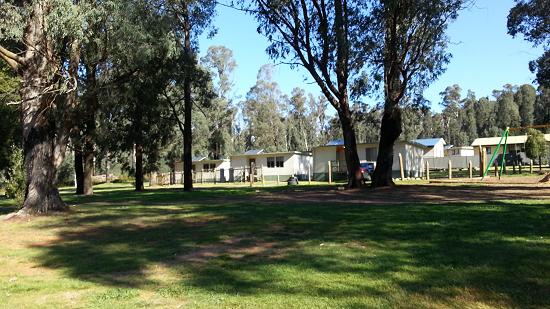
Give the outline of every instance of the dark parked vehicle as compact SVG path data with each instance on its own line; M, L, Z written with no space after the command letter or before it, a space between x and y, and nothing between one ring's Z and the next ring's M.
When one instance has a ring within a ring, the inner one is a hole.
M361 173L362 173L364 180L369 181L370 181L372 176L374 172L375 167L375 163L373 162L366 162L360 164Z

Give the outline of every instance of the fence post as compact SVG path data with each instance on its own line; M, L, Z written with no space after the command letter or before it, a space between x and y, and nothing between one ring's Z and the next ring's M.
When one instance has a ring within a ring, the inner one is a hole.
M522 174L522 166L521 161L518 165L519 174Z
M495 159L494 169L494 173L495 175L493 176L498 177L498 161L497 163Z
M399 156L400 172L400 176L402 181L403 181L405 177L404 176L404 170L402 154L400 153L397 155Z
M277 185L280 185L280 176L281 175L277 174Z
M332 170L331 161L328 161L328 180L329 184L332 184Z
M533 161L531 158L530 163L529 173L532 174L533 172Z
M262 163L261 168L261 172L262 186L265 186L265 181L264 172L263 174L264 168Z
M430 168L429 161L426 161L426 177L427 181L430 181Z
M452 179L452 162L449 158L448 163L448 179Z
M254 179L254 175L255 163L253 162L251 162L250 167L250 172L249 177L250 183L250 187L253 187Z
M469 172L469 178L472 179L473 177L473 165L471 159L468 164Z
M485 152L483 147L481 146L479 146L479 163L480 177L482 177L484 176L485 166Z
M311 184L311 166L308 166L308 184Z

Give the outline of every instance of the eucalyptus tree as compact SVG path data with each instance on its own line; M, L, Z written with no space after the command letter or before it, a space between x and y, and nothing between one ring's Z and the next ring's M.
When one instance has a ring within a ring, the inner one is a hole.
M550 20L549 16L550 8L550 0L516 0L516 5L510 11L508 18L508 33L514 37L521 33L526 40L531 42L536 46L541 46L545 49L543 55L536 60L530 62L529 66L532 71L536 73L538 83L550 88Z
M352 114L350 107L350 86L353 81L364 77L361 73L363 63L358 60L364 52L363 46L366 27L363 16L365 1L356 0L306 1L294 1L256 0L254 1L241 1L244 5L245 9L254 14L259 23L258 31L269 39L271 44L267 49L268 54L274 59L280 59L285 62L289 62L293 67L299 66L305 68L330 103L336 110L340 124L345 146L345 154L348 177L348 187L359 187L362 179L357 151L356 138Z
M497 100L496 107L496 124L499 128L503 130L509 127L519 127L521 122L520 112L518 106L514 101L514 95L512 91L503 91L499 96Z
M514 102L518 105L521 121L521 127L529 126L533 125L535 116L536 91L536 90L533 86L528 84L523 84L525 85L520 86L514 95Z
M201 59L201 63L204 68L208 70L212 78L213 92L217 95L211 102L210 107L204 110L206 119L208 123L207 129L200 133L208 135L207 152L209 157L213 159L219 159L227 156L233 152L233 144L231 140L235 117L236 109L232 101L232 90L234 86L233 77L233 73L237 65L233 57L233 51L223 46L210 46L205 56Z
M550 88L545 87L541 85L538 90L538 94L536 99L535 110L535 124L550 124Z
M100 83L102 91L95 87L91 89L91 95L97 95L97 99L103 102L100 109L101 119L99 130L103 133L98 141L102 147L119 155L131 152L135 163L132 169L135 175L135 191L144 190L144 173L155 170L159 162L161 148L169 142L174 124L170 109L162 100L161 95L165 88L172 83L174 72L172 65L181 55L181 50L174 43L171 19L167 18L164 11L156 9L154 3L136 0L137 1L121 1L116 3L117 10L111 13L108 20L119 27L109 27L110 36L104 48L106 56L100 63L93 60L91 64L101 70Z
M83 31L84 35L78 43L79 59L79 93L78 120L73 127L71 142L74 152L75 164L76 194L93 195L93 183L94 161L96 149L96 117L101 103L99 99L100 91L104 90L106 78L100 76L108 70L109 53L113 52L108 45L117 40L126 41L125 37L121 36L119 31L108 31L108 29L124 28L127 24L135 21L121 19L118 11L125 11L123 2L118 0L101 1L91 0L82 0L78 2L81 10L85 12L82 17L84 26Z
M243 113L246 126L245 132L247 149L260 148L269 151L289 151L287 143L286 130L284 120L283 106L288 100L272 77L273 66L269 65L265 65L259 70L256 83L249 91L243 104Z
M72 117L71 112L76 102L75 98L77 62L76 53L77 41L82 36L81 12L73 1L57 0L39 0L35 1L3 1L0 5L0 58L9 65L21 80L20 99L24 161L26 173L26 191L22 209L18 212L19 216L62 210L66 208L59 194L57 186L57 170L63 160L68 140ZM6 40L13 42L15 47L10 49L5 45Z
M176 120L183 114L183 120L181 124L181 128L183 137L183 149L184 191L191 191L193 188L192 165L193 126L192 118L194 102L194 97L201 97L193 94L193 90L201 90L193 85L198 81L195 75L200 75L197 56L198 44L198 38L204 31L210 31L209 35L213 35L215 31L211 24L215 11L217 1L213 0L165 0L159 2L161 7L165 9L169 16L174 20L173 25L173 32L176 36L177 41L183 52L183 66L181 83L183 90L183 95L181 99L171 100L172 105L176 105L183 104L179 115L175 115Z
M467 0L379 0L373 1L366 22L369 28L365 55L371 56L369 60L373 66L372 75L374 80L382 82L384 97L384 111L382 119L377 165L374 174L372 185L376 187L393 185L392 172L394 143L402 133L402 113L400 105L406 96L415 97L442 73L451 56L446 50L449 40L445 33L449 22L455 19Z

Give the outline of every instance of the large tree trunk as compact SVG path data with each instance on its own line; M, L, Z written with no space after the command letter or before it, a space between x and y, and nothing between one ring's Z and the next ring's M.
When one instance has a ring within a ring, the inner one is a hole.
M402 131L402 116L399 104L405 92L406 85L403 83L401 66L403 60L399 55L399 45L398 34L400 20L394 15L390 14L386 19L385 39L386 51L384 57L384 93L385 97L384 112L381 125L380 138L377 160L377 163L373 177L372 186L377 187L393 186L392 169L393 165L394 147L395 142L399 137Z
M75 145L74 148L74 164L76 183L76 194L80 195L85 193L84 192L84 173L83 156L82 152L81 145Z
M84 164L84 195L93 195L94 156L94 137L96 129L95 112L98 106L98 99L96 75L96 71L97 69L95 64L90 65L86 64L86 84L87 90L84 99L85 106L84 125L85 123L83 152Z
M20 93L22 101L22 129L24 161L26 172L26 187L25 198L22 209L18 211L20 215L35 214L43 214L54 211L65 210L66 206L62 200L57 187L57 169L63 158L68 134L64 132L57 132L57 127L54 112L51 107L56 99L52 94L45 93L46 87L57 84L55 74L58 70L60 61L53 56L52 44L47 44L48 39L45 33L45 16L49 7L41 2L35 2L27 19L27 25L25 29L24 40L28 48L24 55L25 63L19 71L22 82Z
M84 161L83 184L83 195L93 195L93 183L94 165L94 161L93 144L90 150L90 145L86 145L84 155Z
M382 120L381 129L381 133L378 152L376 169L375 170L372 181L372 186L375 187L394 186L392 174L394 151L394 146L395 142L399 137L402 131L401 124L401 112L399 106L395 106L392 108L385 108Z
M192 88L192 84L191 75L194 68L194 61L192 53L191 42L190 36L191 32L188 9L186 4L184 4L184 29L185 35L184 48L187 66L184 81L184 133L183 140L184 144L183 157L184 181L184 191L193 191L192 166L192 106L193 106L191 94Z
M136 144L135 147L135 156L136 160L135 171L135 190L138 191L143 191L144 189L144 183L143 162L143 146L140 144Z
M362 184L362 177L360 167L360 162L357 151L356 137L354 128L351 116L349 109L345 109L337 114L339 115L341 125L344 139L345 153L346 164L348 175L348 188L359 188ZM346 102L346 104L341 104L341 106L348 106Z

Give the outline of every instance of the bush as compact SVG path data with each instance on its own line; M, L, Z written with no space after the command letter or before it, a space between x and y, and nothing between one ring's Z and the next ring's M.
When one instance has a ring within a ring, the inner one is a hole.
M9 157L9 166L7 174L7 179L8 181L5 188L5 193L8 198L16 199L18 205L22 206L24 200L26 181L24 166L24 162L22 150L16 147L12 147L11 153Z
M72 154L68 152L68 154L63 161L58 170L57 176L57 180L59 185L66 185L64 186L73 185L74 183L74 158Z

